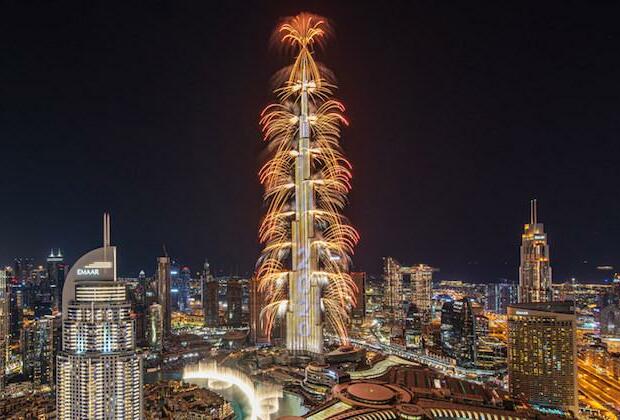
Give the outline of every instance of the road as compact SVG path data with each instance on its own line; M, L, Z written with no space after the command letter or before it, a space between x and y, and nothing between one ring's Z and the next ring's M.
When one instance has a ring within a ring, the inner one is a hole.
M581 360L578 360L578 382L580 390L587 398L592 400L601 405L614 414L618 418L620 418L620 382L619 382L600 373L594 368Z

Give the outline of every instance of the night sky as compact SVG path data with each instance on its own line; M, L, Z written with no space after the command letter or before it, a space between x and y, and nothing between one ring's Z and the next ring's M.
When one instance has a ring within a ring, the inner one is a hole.
M170 254L196 270L206 256L218 272L251 272L260 250L256 240L259 220L264 211L256 172L264 156L257 116L272 98L269 77L289 60L269 45L270 34L279 18L307 10L329 17L336 32L319 58L336 74L351 125L343 133L342 144L354 167L353 190L345 212L362 236L354 260L356 269L379 273L382 255L392 255L405 264L424 262L440 268L439 278L477 281L516 280L521 226L528 221L530 197L539 199L539 216L549 234L554 280L560 281L575 273L582 281L606 275L592 269L599 264L620 265L620 176L618 170L620 122L620 8L610 2L508 2L372 1L277 2L211 1L155 2L4 2L0 10L0 132L2 160L0 227L0 262L10 263L15 256L32 256L42 261L51 246L64 248L69 263L101 242L101 213L108 209L112 215L112 240L119 248L120 274L135 275L140 268L152 273L163 243Z

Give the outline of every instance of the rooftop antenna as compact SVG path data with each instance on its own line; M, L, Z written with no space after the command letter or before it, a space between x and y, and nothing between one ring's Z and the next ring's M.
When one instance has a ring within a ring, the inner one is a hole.
M163 253L165 257L168 257L168 255L165 243L163 244L162 245Z
M105 247L109 247L110 245L110 215L108 212L104 212L103 217L103 246Z
M537 223L537 201L536 199L532 199L531 202L531 224L534 225Z

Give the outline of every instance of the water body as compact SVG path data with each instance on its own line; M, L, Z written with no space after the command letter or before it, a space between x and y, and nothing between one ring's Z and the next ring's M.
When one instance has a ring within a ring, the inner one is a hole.
M303 400L298 396L288 392L284 392L283 397L279 399L279 410L271 416L274 419L283 416L301 416L309 411L303 404ZM236 420L244 420L249 418L249 404L244 394L235 387L232 387L222 391L217 391L223 398L230 402L234 410ZM145 373L144 380L145 383L151 383L162 380L183 380L183 368L170 371ZM201 379L196 379L187 381L202 387L207 388L207 380Z

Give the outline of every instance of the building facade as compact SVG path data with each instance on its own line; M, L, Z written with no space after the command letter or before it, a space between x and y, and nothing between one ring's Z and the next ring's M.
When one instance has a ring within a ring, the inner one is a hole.
M204 320L206 327L215 328L219 326L219 283L215 277L211 273L209 263L205 261L202 278L202 301Z
M163 310L161 305L157 303L153 303L149 306L147 320L148 318L148 326L146 330L146 336L147 344L151 351L157 353L162 351L163 345L163 331L164 327L163 322Z
M9 343L10 339L9 328L9 300L7 278L7 274L4 269L0 269L0 396L4 392L6 364Z
M22 330L21 347L22 355L23 375L26 380L33 383L36 389L46 386L53 388L55 384L55 362L54 357L55 353L54 320L52 316L47 315L41 318L25 322Z
M366 310L366 297L365 293L366 287L366 272L352 272L351 277L356 287L356 292L355 305L353 305L351 313L351 318L353 323L360 325L364 322Z
M512 305L508 307L508 367L510 390L514 397L523 397L532 404L543 407L564 409L578 414L578 399L576 375L576 323L575 308L573 302L554 302L552 303L536 303Z
M62 350L57 357L57 389L56 396L58 420L74 420L143 419L143 407L142 358L136 351L135 325L131 315L131 304L128 300L125 284L117 281L116 270L116 248L109 244L109 217L106 213L104 217L104 246L89 252L79 259L68 273L63 291L62 330L63 337Z
M252 277L249 282L250 290L249 304L250 306L250 335L251 343L255 345L263 345L269 343L269 337L264 325L263 324L260 315L262 309L266 302L266 292L259 290L259 284L256 277Z
M518 285L511 283L492 283L487 285L487 291L486 310L499 314L506 314L509 305L517 303L518 299Z
M442 308L441 317L441 343L442 349L445 355L456 359L458 364L467 366L476 363L477 335L476 317L474 313L471 300L468 298L463 298L462 300L445 302Z
M402 303L404 299L402 289L403 289L401 267L400 263L394 257L383 257L383 275L384 283L383 306L383 312L390 321L397 321L403 319L403 310Z
M171 330L171 317L172 313L171 292L171 260L169 256L158 257L157 276L158 303L161 305L163 318L163 338L169 337Z
M408 300L414 303L420 312L427 313L431 311L432 297L432 288L433 268L425 264L419 264L414 266L406 268L406 272L410 275L410 287L411 295Z
M243 291L241 282L239 279L229 278L227 282L226 297L227 304L226 315L226 325L237 328L237 327L241 327L243 311L242 307Z
M520 253L519 286L519 303L544 302L549 302L553 300L552 279L552 273L550 265L549 248L546 235L543 224L538 222L537 217L537 205L536 200L531 200L531 215L529 224L525 224Z
M600 315L600 322L601 334L616 337L620 337L620 304L613 304L605 307L601 310Z
M59 248L56 254L52 248L48 257L47 256L46 264L47 274L52 293L52 308L53 312L60 311L62 304L62 294L65 278L65 270L64 257L61 250Z

